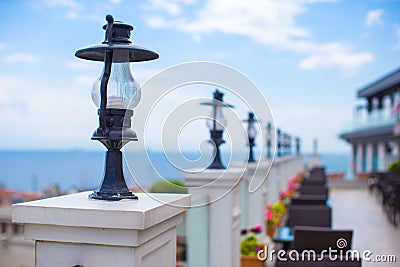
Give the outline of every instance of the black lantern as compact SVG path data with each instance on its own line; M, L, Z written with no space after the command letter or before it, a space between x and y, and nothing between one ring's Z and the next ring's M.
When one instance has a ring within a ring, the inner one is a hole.
M288 144L287 143L288 147L288 154L291 155L292 153L292 136L288 134L287 136L287 140Z
M107 149L104 177L102 183L99 188L89 195L89 198L105 200L138 199L127 187L124 177L122 163L122 155L121 148L130 141L137 141L137 135L131 128L131 118L133 115L133 110L139 102L141 97L141 91L140 86L133 77L130 70L130 62L137 62L157 59L159 55L151 50L132 44L130 37L133 27L120 21L115 21L111 15L106 15L107 24L103 26L105 33L105 40L101 44L89 46L79 50L74 54L78 58L95 61L104 61L104 67L100 76L94 83L92 89L92 97L93 101L98 108L99 122L99 126L94 132L91 139L101 142Z
M267 132L266 136L267 140L266 144L267 146L267 158L271 158L272 156L271 150L272 148L272 125L269 121L267 124Z
M224 128L226 124L226 120L222 112L222 107L228 107L233 108L233 106L229 104L223 102L223 93L217 89L213 94L213 100L209 102L204 102L200 104L205 105L212 106L212 113L210 117L213 119L207 119L207 126L210 130L211 142L213 142L215 146L214 157L212 163L206 168L211 169L225 169L221 161L221 158L219 146L225 142L222 137Z
M295 138L296 153L298 155L300 155L300 138L298 137Z
M253 112L249 112L248 115L248 119L243 121L246 122L247 122L248 126L247 129L248 139L249 151L249 155L248 162L255 162L254 157L253 148L255 145L255 139L258 133L256 127L255 128L255 123L258 122L255 118Z
M282 135L283 141L283 155L287 155L289 154L288 145L288 135L287 133L283 133Z
M281 140L282 142L281 130L279 129L276 130L277 134L277 157L280 157L281 155L281 147L282 143Z

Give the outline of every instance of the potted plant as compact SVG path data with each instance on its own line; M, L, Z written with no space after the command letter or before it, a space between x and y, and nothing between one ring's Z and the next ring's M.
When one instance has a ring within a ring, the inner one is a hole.
M267 203L265 212L267 228L267 235L271 237L273 237L275 230L279 227L281 220L284 215L286 211L286 208L284 203L282 199L272 204L268 204Z
M266 227L267 231L266 234L271 237L272 237L276 229L277 221L276 222L276 217L271 210L271 204L267 204L266 210L265 211Z
M259 251L264 248L265 245L260 243L254 233L252 233L248 235L242 240L240 245L241 249L241 267L263 267L263 261L260 261L257 256L258 251Z

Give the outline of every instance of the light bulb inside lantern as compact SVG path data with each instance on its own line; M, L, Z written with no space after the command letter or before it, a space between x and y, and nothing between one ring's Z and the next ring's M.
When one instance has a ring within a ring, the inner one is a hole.
M251 138L255 138L257 136L258 132L254 124L254 122L250 122L249 121L247 130L248 134L248 137Z
M219 105L214 105L213 107L213 111L210 116L210 117L211 118L206 121L207 127L211 130L213 130L222 131L226 125L226 120L222 112L222 107Z
M107 104L106 108L125 109L133 109L139 103L141 96L141 89L139 83L134 79L130 69L129 56L129 50L119 49L121 50L114 50L111 68L111 71L107 87ZM104 68L99 78L93 84L91 93L94 104L99 108L101 99L100 90L101 81L104 74Z

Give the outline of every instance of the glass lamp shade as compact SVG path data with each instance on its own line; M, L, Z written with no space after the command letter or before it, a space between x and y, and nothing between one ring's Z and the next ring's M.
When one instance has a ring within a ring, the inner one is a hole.
M254 138L256 137L258 133L256 128L254 124L254 122L250 122L249 121L247 130L248 134L249 139L250 138Z
M129 56L129 51L124 49L113 50L113 56L111 68L111 72L107 88L107 104L106 108L125 109L132 109L136 107L140 100L141 96L141 89L139 83L134 79L130 69ZM100 106L100 87L102 78L104 74L104 68L99 78L93 84L91 93L94 104L99 108Z
M220 105L214 105L212 114L210 116L210 120L209 118L206 122L206 124L209 130L213 130L220 131L224 130L224 128L227 124L227 122L222 112L222 106Z

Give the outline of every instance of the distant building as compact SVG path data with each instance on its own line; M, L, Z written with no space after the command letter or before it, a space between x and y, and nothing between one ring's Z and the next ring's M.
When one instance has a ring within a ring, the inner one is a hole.
M8 207L12 205L12 204L29 201L36 200L40 198L40 194L33 192L25 192L14 190L8 189L4 187L0 186L0 207Z
M381 78L362 88L357 92L357 96L365 101L364 103L355 107L353 121L347 124L340 135L340 137L350 143L352 148L351 157L351 175L357 175L361 176L365 173L373 171L386 171L387 167L392 161L399 160L400 148L400 125L399 121L400 107L400 68L388 74Z
M16 224L12 223L11 216L11 205L16 203L34 200L39 199L39 194L31 192L22 192L8 189L4 187L0 187L0 242L4 238L8 238L14 235L23 233L23 224Z

